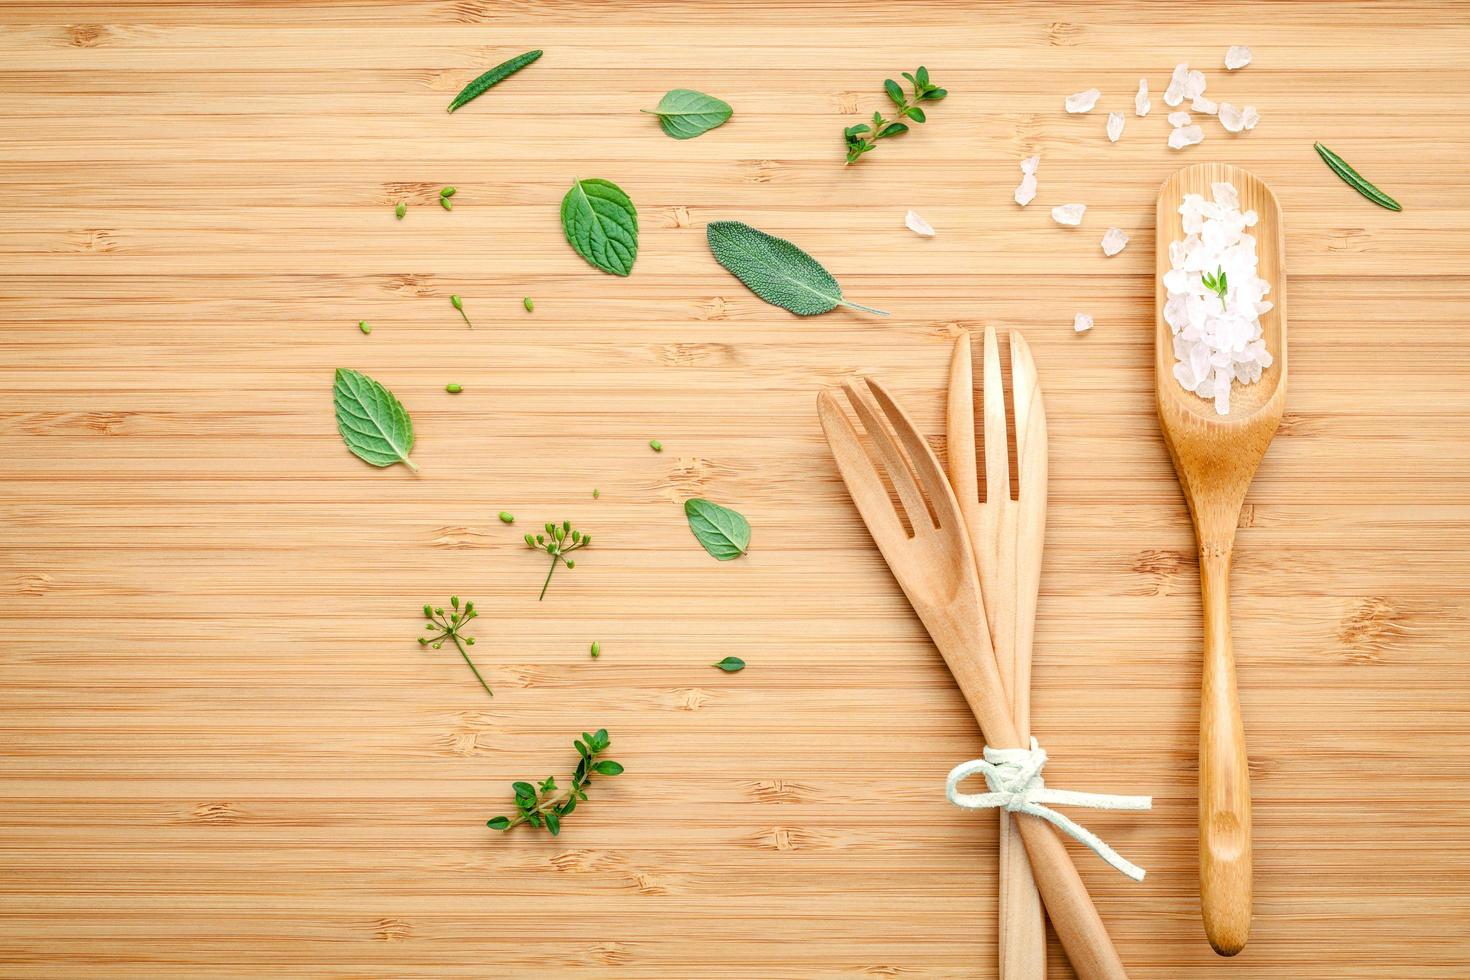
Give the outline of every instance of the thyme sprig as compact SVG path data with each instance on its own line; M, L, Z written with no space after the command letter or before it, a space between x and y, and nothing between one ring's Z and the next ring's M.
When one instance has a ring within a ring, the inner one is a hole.
M450 611L446 614L445 609L424 604L422 611L427 621L424 627L430 631L428 636L420 637L418 641L421 646L440 650L446 640L451 641L458 650L476 678L489 695L493 697L493 692L468 655L466 647L475 645L475 639L466 635L462 632L469 621L478 617L472 601L466 601L461 610L459 596L452 596Z
M567 557L570 553L590 544L590 536L573 529L569 521L565 521L561 524L547 523L545 527L545 534L527 534L524 539L531 549L547 553L551 558L551 563L538 600L543 599L552 575L559 563L565 564L568 569L575 568L575 561Z
M593 773L612 777L624 772L624 766L614 761L597 757L609 747L610 739L605 728L593 733L584 733L574 743L580 758L569 788L559 789L553 776L537 784L521 781L512 784L517 812L516 817L498 816L487 821L487 826L504 832L523 823L548 830L554 837L559 834L562 818L574 811L578 803L587 801L586 787Z
M861 123L844 129L844 138L847 150L846 164L853 164L865 153L874 149L877 140L901 135L909 131L909 126L901 120L907 119L920 124L926 122L926 115L919 103L925 101L936 101L945 98L948 91L930 83L927 68L920 66L914 74L902 73L913 87L913 97L906 96L900 84L891 79L885 79L884 90L897 109L894 120L886 120L881 112L874 112L871 123Z

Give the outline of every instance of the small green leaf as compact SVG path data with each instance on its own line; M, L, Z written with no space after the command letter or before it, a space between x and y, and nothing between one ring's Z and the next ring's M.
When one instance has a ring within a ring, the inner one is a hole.
M539 49L527 52L500 64L479 76L464 87L449 105L448 110L451 114L465 104L481 95L491 87L540 58L543 52Z
M381 384L358 371L338 368L335 375L334 400L339 431L348 449L360 458L381 468L401 461L416 473L419 468L408 458L414 444L413 426L409 415L397 398Z
M727 656L721 660L710 665L723 671L731 673L740 671L744 669L746 665L742 659L732 656Z
M740 513L702 498L693 498L686 501L684 507L690 528L695 537L710 555L721 561L730 560L745 554L749 546L751 531L748 521Z
M944 99L947 95L947 90L940 88L936 88L926 91L924 98L927 100L936 101Z
M655 110L640 110L646 113L657 115L664 131L671 137L681 140L691 139L721 125L731 117L733 111L730 105L721 100L697 91L685 89L672 89L662 98Z
M904 115L918 123L923 123L927 120L924 112L916 106L907 108L904 112Z
M792 243L768 234L738 221L715 221L707 226L707 240L716 260L763 300L801 316L808 316L826 313L840 305L886 316L884 312L844 301L840 286L830 273L808 254Z
M628 195L613 183L600 179L576 180L563 199L561 206L561 220L567 241L589 263L606 272L621 276L628 276L636 259L638 244L638 225L636 209Z
M515 522L515 516L509 512L503 511L499 513L499 518L503 523L512 524Z
M406 213L407 207L406 202L399 202L395 208L395 215L398 220L402 220Z
M901 87L898 83L891 79L887 79L884 83L885 91L892 102L897 106L902 107L905 103L903 92Z
M917 85L921 87L927 87L930 82L929 72L925 66L920 66L917 70L915 78Z
M534 799L536 795L535 787L531 783L522 781L513 783L513 791L518 798L529 798Z
M908 132L909 128L906 124L897 122L887 124L879 131L877 135L883 138L901 135Z
M486 825L492 829L505 831L509 827L510 821L508 817L503 816L499 816L488 821Z
M620 774L624 772L624 767L620 764L614 761L608 760L601 760L593 764L592 770L601 775L612 776Z

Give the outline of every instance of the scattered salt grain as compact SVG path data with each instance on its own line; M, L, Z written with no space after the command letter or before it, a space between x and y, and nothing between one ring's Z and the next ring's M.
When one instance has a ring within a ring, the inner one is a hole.
M907 228L922 237L931 238L936 234L932 226L914 210L909 210L905 217L905 224Z
M1076 313L1074 320L1074 331L1077 333L1084 333L1092 329L1094 322L1091 315L1083 313Z
M1135 111L1137 116L1142 117L1147 115L1151 109L1151 103L1148 97L1148 85L1146 79L1141 78L1139 84L1139 88L1135 98Z
M1121 136L1124 128L1125 120L1122 112L1109 112L1106 126L1106 130L1108 137L1111 142L1117 142Z
M1183 92L1184 97L1192 99L1202 95L1206 88L1207 82L1203 72L1192 70L1187 73L1184 81Z
M1039 156L1032 156L1022 160L1020 165L1023 173L1022 181L1015 191L1013 196L1016 203L1023 207L1029 204L1036 196L1038 184L1035 174L1039 163Z
M1101 241L1101 247L1105 255L1111 257L1122 251L1128 243L1129 237L1119 228L1113 227L1108 229Z
M1086 210L1086 204L1072 203L1059 206L1053 208L1051 214L1054 220L1059 224L1069 226L1075 226L1079 225Z
M1252 62L1252 54L1249 46L1233 45L1227 50L1224 61L1226 69L1232 71L1245 67Z
M1203 134L1201 127L1192 125L1171 130L1168 140L1169 148L1177 150L1202 142Z
M1259 114L1254 106L1246 106L1240 109L1227 102L1222 102L1219 106L1219 118L1222 125L1227 131L1235 133L1254 128L1259 121Z
M1177 128L1190 125L1192 120L1189 112L1182 110L1176 110L1168 115L1168 121L1172 127Z
M1180 63L1174 68L1169 85L1165 91L1164 98L1166 105L1173 107L1181 104L1185 98L1184 87L1189 71L1187 63Z
M1093 88L1068 96L1065 101L1066 111L1070 113L1085 113L1091 111L1100 97L1100 90Z
M1218 110L1218 104L1202 95L1198 95L1193 98L1191 103L1191 107L1194 111L1212 115L1216 114Z
M1254 224L1254 214L1238 211L1239 194L1229 182L1212 183L1213 201L1207 202L1201 194L1186 194L1179 209L1186 238L1172 242L1169 249L1171 269L1162 279L1168 296L1163 315L1173 334L1174 377L1183 388L1213 402L1218 415L1229 413L1232 382L1254 383L1273 362L1264 340L1259 318L1274 307L1266 298L1271 286L1257 275L1258 263L1255 238L1244 230ZM1229 286L1223 299L1203 283L1203 275L1223 272Z

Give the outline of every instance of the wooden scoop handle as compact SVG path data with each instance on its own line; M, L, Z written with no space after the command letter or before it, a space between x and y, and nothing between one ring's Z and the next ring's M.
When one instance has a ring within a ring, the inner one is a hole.
M1201 544L1200 562L1204 629L1204 646L1199 749L1199 828L1201 904L1206 934L1215 951L1223 955L1234 955L1244 947L1249 935L1252 910L1252 879L1251 808L1248 763L1237 688L1229 619L1230 548Z

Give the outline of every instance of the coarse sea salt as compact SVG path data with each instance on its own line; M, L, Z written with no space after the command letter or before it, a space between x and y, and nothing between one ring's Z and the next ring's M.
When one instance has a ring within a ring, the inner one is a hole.
M1111 257L1122 251L1128 244L1129 238L1120 228L1110 227L1104 235L1101 241L1101 247L1105 255Z
M1107 135L1110 141L1116 143L1121 136L1125 125L1125 121L1123 112L1109 112L1106 125L1106 129Z
M1259 114L1254 106L1246 106L1240 109L1227 102L1222 102L1219 106L1219 119L1223 127L1228 131L1234 133L1253 129L1259 121Z
M1091 315L1083 313L1077 313L1074 318L1074 331L1077 333L1084 333L1092 329L1094 322Z
M1054 207L1051 212L1054 221L1061 225L1072 226L1079 225L1086 210L1086 205L1079 203L1071 203Z
M915 211L910 209L905 216L905 224L907 228L922 237L934 237L936 233L933 227L921 216Z
M1203 134L1201 127L1193 125L1172 129L1168 139L1168 146L1172 149L1178 150L1202 142Z
M1179 63L1174 69L1168 86L1163 97L1166 104L1171 107L1180 105L1185 98L1184 91L1185 84L1189 71L1187 63Z
M1176 129L1191 124L1192 118L1187 110L1177 110L1170 113L1167 118L1170 125Z
M1250 47L1239 45L1233 45L1226 51L1224 62L1226 69L1232 71L1242 68L1251 63L1252 55Z
M1027 205L1035 198L1038 186L1037 182L1036 171L1039 164L1039 156L1032 156L1022 160L1020 165L1023 175L1020 185L1016 189L1013 196L1016 203L1023 207Z
M1135 111L1137 116L1142 117L1147 115L1151 109L1151 103L1149 99L1147 79L1141 78L1139 84L1138 92L1135 97Z
M1218 104L1202 95L1198 95L1193 98L1191 102L1191 109L1194 111L1212 115L1218 113Z
M1068 113L1084 113L1089 112L1093 109L1101 95L1100 90L1093 88L1066 97L1065 108Z
M1195 70L1191 70L1186 75L1183 88L1184 97L1192 99L1204 94L1207 84L1206 78L1202 72Z
M1255 211L1240 212L1237 189L1226 181L1212 184L1212 202L1197 194L1186 194L1179 208L1186 238L1172 242L1169 251L1171 269L1162 279L1168 296L1163 315L1173 334L1174 378L1186 390L1213 401L1217 414L1229 414L1232 383L1253 384L1274 361L1264 341L1260 318L1274 307L1267 298L1271 286L1259 276L1255 237L1245 231L1257 223ZM1203 283L1204 274L1222 274L1228 286L1223 299Z

